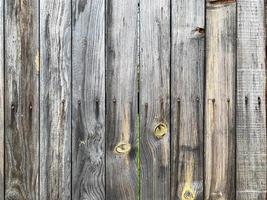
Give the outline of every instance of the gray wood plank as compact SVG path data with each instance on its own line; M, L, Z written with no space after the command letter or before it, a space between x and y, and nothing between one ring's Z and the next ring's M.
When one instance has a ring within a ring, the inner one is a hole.
M172 117L171 138L171 199L194 199L199 200L203 199L203 170L204 166L203 157L203 102L204 98L203 94L204 84L204 45L205 32L204 28L205 20L205 0L196 1L194 0L183 0L179 1L173 0L172 3L172 53L171 82L171 113Z
M4 199L4 11L4 0L0 0L0 39L1 37L0 42L0 199Z
M233 1L211 1L207 0L206 19L206 86L205 109L205 195L205 199L235 200L235 113L235 88L236 54L236 3Z
M5 199L22 200L34 200L38 199L39 191L38 187L39 183L39 93L39 74L38 25L38 0L26 0L22 1L18 0L6 0L5 3L5 77Z
M71 95L70 97L71 78L71 0L65 0L57 1L49 0L41 0L40 3L40 157L40 199L60 199L65 200L71 198L71 149Z
M73 160L72 171L72 199L91 200L98 200L105 199L105 7L104 0L93 0L89 1L72 0L73 10L73 37L72 50L73 64L72 75L73 83L72 88L73 92L72 109L72 125L73 138L72 149Z
M264 0L238 0L237 3L238 7L237 28L238 35L237 40L237 159L237 200L266 200L267 183L267 172L266 121L266 38L265 34L266 30L264 4L265 4Z
M142 0L140 3L140 123L141 127L140 136L140 143L141 147L140 151L141 157L141 199L154 199L170 199L170 86L170 0Z
M122 1L108 0L106 2L106 31L106 108L106 194L108 199L114 199L123 200L127 199L131 200L138 199L138 169L137 165L138 145L137 141L138 131L138 110L137 79L138 57L138 0L124 0Z

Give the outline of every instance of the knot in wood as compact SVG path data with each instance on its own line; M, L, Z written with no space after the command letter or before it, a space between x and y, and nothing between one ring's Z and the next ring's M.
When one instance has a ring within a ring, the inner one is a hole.
M155 128L154 133L156 137L156 138L160 139L164 137L167 133L168 129L166 124L164 123L159 123Z
M195 200L195 196L194 192L190 189L189 188L185 190L184 191L182 195L182 200Z
M119 143L118 146L117 144L114 150L117 154L124 154L128 153L131 149L131 145L128 143L121 143L123 142Z

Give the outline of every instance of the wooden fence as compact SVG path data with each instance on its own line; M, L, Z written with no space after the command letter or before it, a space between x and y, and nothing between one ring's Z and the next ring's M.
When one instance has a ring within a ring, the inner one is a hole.
M265 200L267 188L266 103L266 73L265 4L264 0L172 0L0 0L0 178L0 199L11 200L133 200L137 199L148 200Z

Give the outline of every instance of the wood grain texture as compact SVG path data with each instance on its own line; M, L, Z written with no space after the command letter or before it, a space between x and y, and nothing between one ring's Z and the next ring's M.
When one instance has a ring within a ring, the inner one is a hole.
M39 63L36 57L38 54L38 0L6 0L5 3L5 77L5 199L20 200L34 200L38 199L39 189L38 190L39 180L39 90L39 80L38 69Z
M65 0L57 1L49 0L41 0L40 3L40 157L40 199L49 199L53 200L60 199L65 200L71 198L71 129L71 42L71 0Z
M138 129L137 123L138 119L137 71L138 67L138 27L137 23L138 17L138 0L124 0L122 1L108 0L106 2L106 77L106 151L106 193L108 199L115 199L122 200L129 199L133 200L138 198L138 169L137 165L138 145L137 143Z
M237 198L239 200L266 200L267 184L267 166L266 127L266 44L265 32L266 32L264 5L264 0L237 0L238 10L238 23L237 30L238 34L237 41L237 158Z
M204 168L203 155L203 102L204 98L203 94L204 84L204 45L205 32L204 28L205 18L205 0L198 1L192 0L183 0L179 1L173 0L172 3L172 53L171 82L171 113L172 117L171 138L171 199L183 199L181 200L194 199L199 200L203 199L203 172Z
M72 125L73 138L72 149L73 160L72 175L72 199L83 200L100 200L105 199L105 7L104 0L72 0L73 10L73 43L72 47L73 67L72 72L73 83L72 88L73 92L72 109Z
M4 0L0 0L0 46L0 199L4 199L4 11Z
M206 81L205 114L205 200L213 200L218 199L225 200L235 200L235 141L235 85L236 63L236 3L231 1L213 2L207 1L206 18Z
M159 0L155 1L151 0L145 0L140 2L140 122L141 128L140 132L141 158L141 199L154 199L170 199L170 0ZM159 124L163 122L162 126L166 125L167 131ZM157 137L157 131L159 131L159 135Z

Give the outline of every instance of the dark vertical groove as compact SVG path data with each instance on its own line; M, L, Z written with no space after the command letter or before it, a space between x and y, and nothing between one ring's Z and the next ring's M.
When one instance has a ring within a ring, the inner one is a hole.
M6 186L5 182L5 70L6 72L5 67L5 35L5 0L3 0L3 10L2 14L3 18L3 41L1 41L3 45L3 74L3 94L3 126L4 131L3 140L3 166L3 191L4 199L6 199L5 196L5 190Z
M236 27L235 35L236 33L235 44L235 72L234 79L235 77L234 84L235 82L234 91L234 98L235 102L231 105L234 105L234 152L235 150L234 154L235 158L234 163L234 183L234 198L237 199L237 184L236 186L237 178L237 142L236 138L237 130L236 124L237 120L237 60L238 62L237 53L237 48L238 30L238 6L236 1L236 14L235 21L236 25L235 29Z
M104 119L105 123L104 134L104 178L104 196L106 200L106 189L107 191L106 182L106 154L107 144L106 135L107 125L106 121L107 117L106 118L107 114L107 92L106 88L107 78L107 44L107 23L107 16L108 10L107 6L108 4L108 0L104 0L104 38L105 36L104 41L104 59L105 67L104 65L105 78L104 82L105 92L104 91L105 99L105 104L104 102L105 110L105 114Z
M172 84L172 75L171 77L172 71L172 0L170 0L170 53L169 68L170 66L169 73L170 73L169 76L170 76L169 81L169 98L170 96L169 103L169 108L170 112L169 117L169 128L170 142L169 140L170 146L170 158L169 156L170 162L170 175L169 179L170 183L170 200L171 200L172 194L172 183L171 179L172 165L172 111L171 107L172 103L172 92L171 88Z
M38 161L39 161L38 166L39 164L38 169L39 176L38 185L38 199L40 200L40 189L41 171L40 167L41 157L40 152L41 140L40 135L41 137L40 130L40 124L41 118L40 120L41 114L40 115L41 109L40 101L41 103L40 90L41 87L40 82L41 70L42 68L40 66L41 62L40 64L41 59L40 56L41 56L40 47L40 15L41 17L40 8L40 4L41 0L39 0L38 3L38 50L39 56L38 60L39 64L38 84L38 102L39 100L38 107L38 111L39 109L38 116L39 120L38 131L38 138L39 136L38 143L39 141L38 148L38 152L39 156Z
M71 58L70 62L71 66L70 85L71 83L70 92L70 96L71 94L70 101L70 124L71 129L70 132L71 136L70 143L71 141L70 160L71 160L70 167L70 197L72 200L72 191L73 193L72 187L72 183L73 169L72 165L73 161L72 154L73 148L73 139L72 141L73 135L73 121L72 117L73 111L72 109L73 105L73 53L72 55L73 51L73 0L70 0L70 5L71 11L70 15L71 19Z

